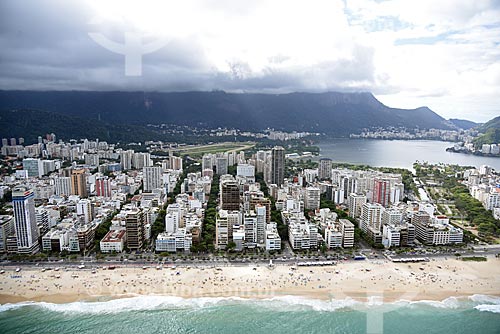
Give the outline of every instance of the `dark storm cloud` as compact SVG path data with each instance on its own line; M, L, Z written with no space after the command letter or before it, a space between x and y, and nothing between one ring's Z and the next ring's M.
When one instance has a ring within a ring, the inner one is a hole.
M10 0L0 2L0 89L27 89L144 90L205 90L218 89L240 91L281 91L304 90L311 91L329 89L369 88L374 82L373 49L359 47L355 49L352 58L329 62L322 62L314 66L295 66L274 68L270 67L255 73L245 61L228 61L229 72L219 71L211 64L201 43L194 37L172 39L160 50L143 56L142 77L129 77L124 75L124 56L111 52L100 46L89 37L88 32L99 31L108 38L121 43L124 29L134 28L124 23L118 26L93 22L93 11L81 2L56 0L32 1L14 1ZM289 58L288 54L280 54L273 58L269 65L285 63ZM239 16L245 12L238 6L233 11Z

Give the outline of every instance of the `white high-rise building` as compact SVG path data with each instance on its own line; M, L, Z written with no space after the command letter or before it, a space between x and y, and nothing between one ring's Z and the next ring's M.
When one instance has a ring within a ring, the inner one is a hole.
M400 233L400 229L397 227L393 225L383 225L382 236L383 234L383 243L385 247L396 247L400 246L400 240L401 238Z
M257 236L256 240L259 245L263 246L265 243L266 218L266 206L258 204L256 204L255 207L255 211L257 218Z
M84 154L84 156L85 164L91 166L99 166L99 155L97 154Z
M354 246L354 233L355 229L353 223L346 219L340 219L339 221L340 225L340 229L342 233L343 237L342 246L345 248L350 248Z
M253 248L256 246L257 242L257 217L254 211L244 215L244 217L245 245L245 247L249 248ZM264 223L265 221L265 214L264 216Z
M170 157L169 155L169 161L170 169L178 171L180 170L181 172L183 169L183 165L182 158L171 155Z
M83 216L83 217L85 224L87 224L93 221L94 217L93 208L92 202L90 200L86 199L82 199L77 202L76 208L77 210L77 214Z
M319 209L320 205L320 189L317 187L307 187L305 190L305 208L310 210L314 210Z
M157 166L153 166L149 167L144 167L143 170L143 191L146 192L150 192L156 189L162 188L162 168Z
M381 215L383 210L383 206L377 203L364 203L362 207L361 218L361 229L366 233L370 227L377 231L381 231Z
M332 191L332 197L335 204L343 204L345 201L344 191L343 189L338 187L334 187Z
M337 228L338 226L337 225L333 223L329 223L326 227L324 236L326 245L328 249L338 248L342 247L342 232Z
M289 225L289 232L288 234L290 246L295 250L316 249L318 245L318 229L316 225L309 222L303 216L301 218L290 220Z
M202 170L206 170L208 169L213 170L214 164L215 166L214 160L214 156L211 154L205 154L202 159Z
M35 211L37 225L39 230L39 234L42 235L46 233L49 229L50 228L49 213L48 211L42 208L36 208Z
M134 151L133 150L130 150L126 151L120 152L120 163L122 170L130 170L132 167L132 157L134 153Z
M224 175L228 173L228 160L227 156L222 156L224 157L217 157L216 160L216 173L219 175Z
M361 216L361 211L363 204L367 203L367 198L366 196L361 194L351 193L348 198L349 216L355 218L357 218Z
M71 177L67 177L59 176L54 178L55 188L55 194L59 196L68 196L72 194L72 192Z
M32 190L26 187L18 186L13 189L12 194L12 201L14 213L16 238L17 238L18 253L28 253L30 254L38 252L39 248L38 236L39 238L38 228L36 222L36 216L34 198L34 194Z
M168 205L166 212L165 221L166 232L172 233L177 231L180 228L184 226L183 219L182 221L183 215L183 210L181 206L177 203L173 203L173 204Z
M381 221L383 225L391 224L389 225L400 225L402 222L403 217L402 212L396 209L387 209L382 212Z
M391 192L390 199L391 203L397 204L398 203L402 201L404 197L404 184L402 183L397 183L391 188Z
M496 208L500 207L500 193L495 190L493 190L493 191L487 194L483 202L484 205L487 210L492 210L495 208Z
M54 160L42 160L42 164L43 170L42 174L45 175L55 171L56 167L56 164Z
M237 175L240 176L244 177L248 179L254 179L255 177L255 168L253 165L247 164L238 164L237 167Z
M270 223L266 225L265 239L266 239L265 243L266 251L279 251L281 248L281 239L278 233L277 227L277 223Z
M233 240L233 226L238 226L242 224L242 216L239 211L235 211L219 210L216 220L216 247L219 249L225 249L228 243Z
M132 167L136 169L141 169L145 167L151 167L153 164L150 155L150 153L142 152L138 152L140 153L134 153L132 157Z

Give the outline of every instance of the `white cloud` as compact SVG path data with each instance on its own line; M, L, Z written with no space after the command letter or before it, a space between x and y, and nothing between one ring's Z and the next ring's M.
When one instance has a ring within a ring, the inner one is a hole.
M389 1L356 0L347 2L346 11L350 18L351 24L359 28L357 37L366 43L370 43L375 50L374 64L377 75L382 75L386 78L387 94L381 86L374 89L379 99L389 105L411 108L427 105L445 117L461 117L484 122L500 113L500 86L498 80L498 65L500 61L500 6L493 1L458 1L454 0L436 1L427 0L415 1L394 0Z

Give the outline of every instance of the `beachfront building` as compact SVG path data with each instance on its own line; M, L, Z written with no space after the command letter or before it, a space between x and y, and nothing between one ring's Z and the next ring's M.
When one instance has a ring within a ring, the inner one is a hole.
M266 225L265 238L265 247L266 251L277 251L281 250L281 239L278 233L277 227L277 223L270 223Z
M361 216L360 227L363 232L368 233L368 229L371 228L375 231L381 231L381 221L383 209L382 205L377 203L363 203L361 211Z
M349 220L345 219L341 219L338 221L328 221L326 226L324 230L324 235L325 243L328 249L339 248L341 247L346 248L350 248L354 246L354 226Z
M427 212L419 211L413 215L411 222L413 226L414 224L416 237L423 243L427 245L442 245L462 243L463 241L463 231L459 228L455 227L450 224L448 219L443 216L431 217Z
M13 189L12 194L12 202L14 214L15 228L15 232L17 240L17 249L19 253L33 254L39 251L39 240L38 242L39 233L36 221L36 217L34 197L35 197L33 190L23 186L18 186Z
M244 229L245 233L244 246L247 248L253 248L257 247L257 216L254 211L252 211L245 214L243 220Z
M80 245L78 233L73 223L61 223L49 230L42 238L42 250L46 252L60 252L64 251L73 252L80 252Z
M334 223L329 223L325 229L325 231L324 236L326 245L328 249L338 248L342 247L342 233L339 229L339 225Z
M155 243L155 248L156 252L175 252L180 251L189 252L191 248L193 242L193 238L192 233L188 232L186 228L179 228L176 232L172 233L168 233L164 232L158 235Z
M339 220L340 226L340 230L342 234L342 247L345 248L350 248L354 247L354 233L355 229L354 224L350 221L346 219L341 219Z
M77 235L79 244L80 251L85 251L93 247L94 242L95 238L95 230L97 226L93 223L89 223L91 224L80 224L76 226Z
M395 247L401 246L400 245L401 234L400 231L396 226L392 225L383 225L383 232L382 230L383 237L382 242L386 248Z
M289 227L288 230L289 242L293 250L317 249L318 245L318 229L316 225L310 222L304 217L302 213L297 213L288 217L288 223Z
M408 223L404 223L399 225L389 224L384 224L382 227L382 243L386 248L402 246L413 246L415 239L415 228L412 224Z
M245 245L245 227L242 225L237 225L233 226L233 236L232 240L235 245L235 246L234 250L238 251L242 251Z
M101 252L105 253L109 253L114 252L119 253L123 251L125 246L126 236L126 230L110 230L100 242L100 248Z
M131 250L138 250L142 248L144 240L144 216L142 210L137 208L133 208L133 209L122 211L125 217L126 235L126 240L127 248Z
M47 251L54 252L60 252L64 250L68 243L68 231L60 229L53 229L46 233L42 238L42 249L45 253Z
M160 233L155 242L155 250L158 252L174 252L178 251L189 252L193 243L198 243L201 241L202 221L204 215L204 211L200 201L187 194L180 194L176 196L176 202L168 206L165 220L166 228L166 232Z
M226 249L228 242L232 240L233 234L233 226L237 225L238 227L242 222L242 216L239 211L235 211L219 210L216 219L216 249Z
M258 204L253 208L255 209L256 221L256 242L260 247L264 247L265 243L266 223L266 206Z
M15 234L15 229L14 220L13 216L7 215L0 215L0 252L6 252L7 250L7 238Z

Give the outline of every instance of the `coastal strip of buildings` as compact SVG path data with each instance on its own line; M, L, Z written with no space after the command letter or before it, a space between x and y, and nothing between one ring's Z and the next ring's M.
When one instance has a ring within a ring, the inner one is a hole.
M395 173L385 173L375 170L352 170L345 168L334 168L331 159L320 159L317 168L298 170L296 175L285 175L286 151L279 146L249 154L233 151L203 155L197 172L184 173L183 160L171 154L167 156L153 156L149 153L123 149L101 141L57 142L52 135L38 144L23 146L15 152L23 157L12 174L4 176L0 185L0 198L10 192L12 196L12 211L0 217L0 252L31 254L39 252L86 252L98 250L103 253L115 253L153 249L157 252L189 252L202 241L208 201L215 176L218 182L213 243L215 250L228 251L260 250L270 252L280 251L286 241L294 251L318 250L324 246L330 250L356 247L355 238L358 231L371 243L389 248L406 246L459 244L463 242L463 231L450 224L448 217L437 214L432 203L406 201L402 175ZM486 169L467 174L470 190L492 208L498 208L498 191L492 185L491 176ZM348 212L348 217L339 218L336 210L321 207L322 198L334 204L335 208ZM165 209L161 233L153 233L152 226ZM96 233L105 221L110 227L96 241ZM181 186L175 198L167 198L177 186ZM277 211L280 219L272 220ZM236 171L233 175L228 172L235 167Z

